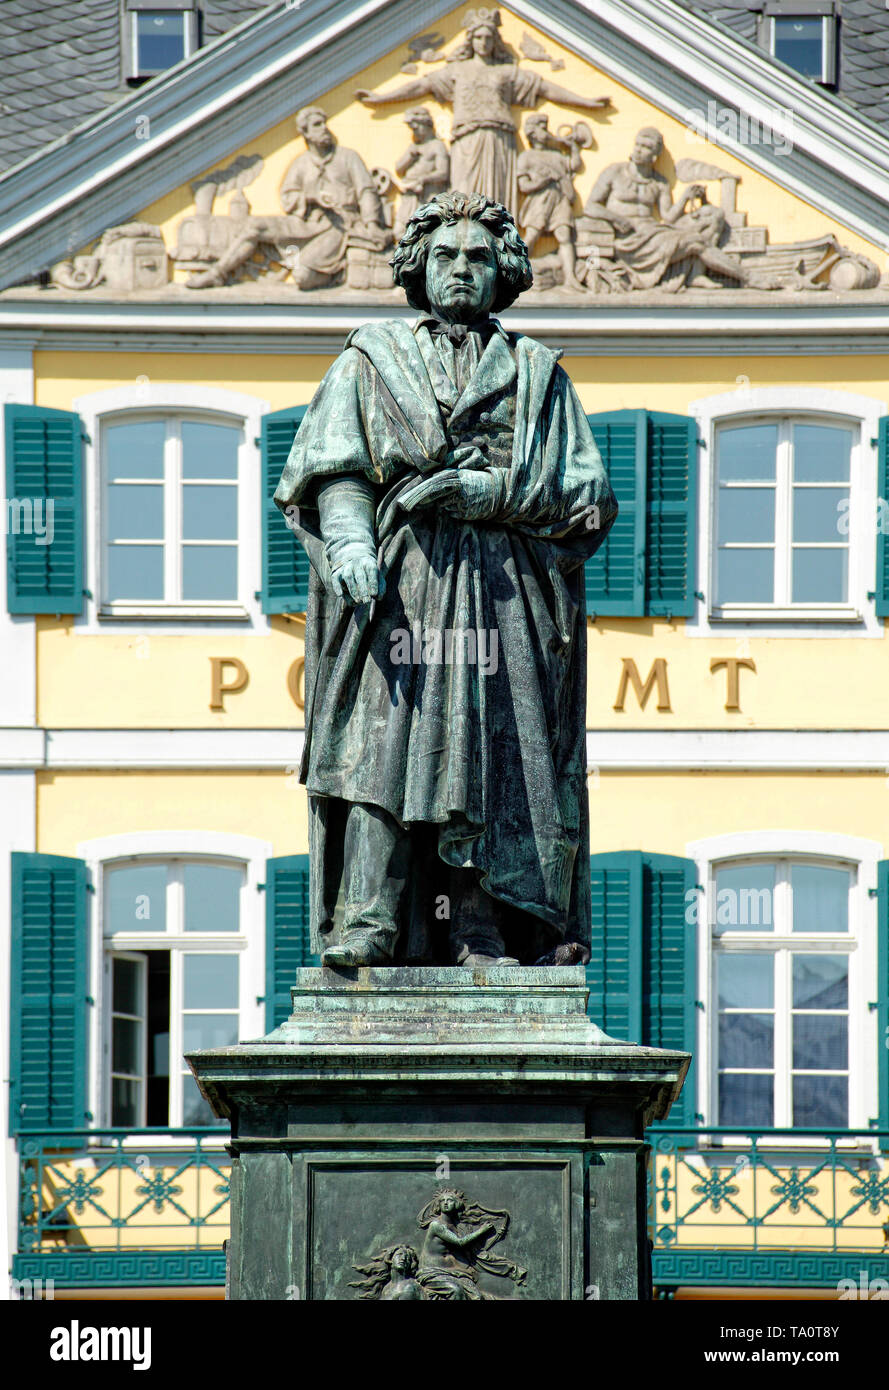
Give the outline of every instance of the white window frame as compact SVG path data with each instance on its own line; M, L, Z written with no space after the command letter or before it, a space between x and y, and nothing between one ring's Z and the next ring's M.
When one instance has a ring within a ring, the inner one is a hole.
M850 895L849 933L843 937L850 956L849 1003L849 1129L867 1129L878 1112L877 1066L878 1024L876 1011L869 1007L874 995L877 966L877 902L869 890L877 890L877 866L884 853L880 842L833 833L771 830L726 834L688 843L686 853L697 865L697 882L706 888L699 896L697 915L698 998L705 1007L698 1014L696 1045L697 1095L695 1109L704 1116L704 1125L718 1125L718 1062L714 1032L718 1008L715 985L716 959L711 922L716 914L712 894L717 869L727 862L747 859L809 861L853 870L855 878ZM794 947L814 953L818 951L836 952L835 938L825 933L794 933ZM719 949L761 950L765 933L736 931ZM786 1137L775 1142L786 1148L789 1142ZM793 1139L794 1145L819 1141ZM873 1148L869 1141L860 1147Z
M241 959L239 974L239 1029L243 1037L259 1037L265 1033L265 900L259 889L266 876L266 861L275 853L272 844L255 838L210 831L163 832L151 831L112 835L78 844L75 854L86 861L96 888L90 931L90 992L96 1006L91 1010L89 1046L89 1105L95 1128L110 1127L109 1086L110 1054L106 1053L111 1003L110 972L106 970L106 958L113 954L144 951L148 945L147 933L117 934L113 939L104 937L104 871L122 862L141 858L214 860L243 865L245 876L241 901L241 929L236 940L232 933L156 934L158 944L184 946L191 952L239 951ZM179 1140L162 1137L153 1143L158 1147L192 1143L186 1137ZM136 1135L124 1141L127 1146L145 1146L146 1136ZM174 1057L171 1038L171 1093L173 1088ZM220 1146L227 1142L224 1132L220 1134Z
M768 16L768 40L769 52L776 57L776 44L777 38L776 19L799 20L816 19L821 21L821 72L819 77L808 77L799 72L798 76L821 85L833 85L836 80L836 41L837 31L835 13L828 14L814 10L807 12L802 10L798 13L790 13Z
M110 1125L112 1110L113 1064L113 1021L115 1017L113 1002L113 962L119 959L139 963L141 968L141 984L140 989L142 1008L140 1019L142 1026L141 1066L140 1079L141 1087L140 1118L137 1127L146 1127L148 1070L147 1061L147 959L145 952L121 949L105 950L104 961L107 1007L104 1011L105 1044L107 1063L105 1074L105 1097L102 1114L107 1117Z
M208 631L218 631L220 623L240 628L247 624L257 631L267 632L270 625L257 596L262 584L262 522L260 488L261 464L259 441L262 416L272 408L267 400L243 393L207 386L155 383L146 377L126 386L96 392L75 399L71 406L82 418L88 439L85 449L87 539L85 546L88 594L82 616L74 619L77 629L87 632L105 631L113 623L150 623L155 631L194 631L206 623ZM103 425L159 414L210 418L239 427L243 431L238 453L238 598L233 601L187 602L121 600L103 605L101 601L104 579L104 509L105 485L101 442Z
M191 57L198 47L198 36L197 13L193 8L177 4L148 3L130 8L128 5L129 25L128 77L133 79L155 77ZM139 65L138 17L146 12L151 13L166 13L172 15L181 15L183 19L184 52L182 57L174 64L162 69L144 69Z
M750 387L747 377L740 377L738 390L691 401L688 412L697 419L702 443L698 495L699 586L705 597L696 599L694 616L685 624L689 636L884 637L884 624L876 615L872 594L876 586L877 440L880 419L889 412L886 402L859 394L798 387ZM717 434L721 426L768 418L778 421L803 417L812 423L836 424L858 429L857 443L853 443L850 472L848 603L843 605L729 606L720 611L714 601L717 480L716 476Z

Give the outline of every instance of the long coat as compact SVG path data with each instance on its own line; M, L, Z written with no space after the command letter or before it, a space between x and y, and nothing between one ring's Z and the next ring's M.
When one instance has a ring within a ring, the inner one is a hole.
M298 533L313 565L306 636L306 741L301 775L310 795L311 912L314 947L329 945L342 867L343 802L363 802L382 807L403 824L433 827L439 859L454 868L473 867L488 894L538 920L551 939L589 940L589 835L585 772L586 640L583 565L603 541L618 510L585 415L555 352L527 337L494 332L459 399L426 330L393 320L357 329L323 380L303 419L274 499L282 509L298 504ZM383 598L354 609L330 594L313 490L318 478L357 473L374 484L379 560L388 587ZM501 507L489 522L461 521L438 506L409 514L398 506L402 493L420 477L453 466L452 451L463 444L478 444L488 467L505 470ZM486 662L436 659L436 643L447 630L480 633ZM408 958L423 959L423 942L408 942Z

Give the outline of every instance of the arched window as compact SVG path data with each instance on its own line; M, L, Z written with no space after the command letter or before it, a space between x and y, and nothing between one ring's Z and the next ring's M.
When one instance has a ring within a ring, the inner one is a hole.
M841 835L774 831L721 836L689 846L705 887L698 919L701 998L704 1004L698 1041L700 1108L710 1124L756 1128L864 1128L876 1112L876 1035L871 1004L876 966L876 910L868 890L875 887L880 845Z
M849 518L852 454L858 443L858 426L850 422L816 417L763 416L720 423L716 432L713 573L714 610L766 607L818 609L849 604Z
M101 429L101 462L105 501L102 541L102 604L112 608L117 604L199 605L232 604L239 596L238 555L238 455L244 437L241 421L211 414L130 413L103 418Z

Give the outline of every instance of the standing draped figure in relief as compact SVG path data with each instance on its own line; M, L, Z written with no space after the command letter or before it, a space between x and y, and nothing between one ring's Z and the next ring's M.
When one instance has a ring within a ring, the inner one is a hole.
M446 67L420 76L387 93L359 90L355 95L369 107L430 97L454 108L451 136L451 188L468 193L478 193L506 207L515 219L517 212L517 130L511 107L534 107L542 100L596 111L610 104L609 97L588 98L568 91L533 72L520 68L499 34L500 16L497 10L483 7L468 11L464 18L465 38L449 56Z

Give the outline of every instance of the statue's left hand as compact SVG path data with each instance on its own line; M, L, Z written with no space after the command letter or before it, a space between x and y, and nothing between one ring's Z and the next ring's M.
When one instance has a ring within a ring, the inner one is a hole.
M399 500L399 504L406 512L437 505L454 515L467 520L483 519L491 516L494 509L495 489L494 478L486 471L465 468L444 470L433 477L422 480L407 489Z

